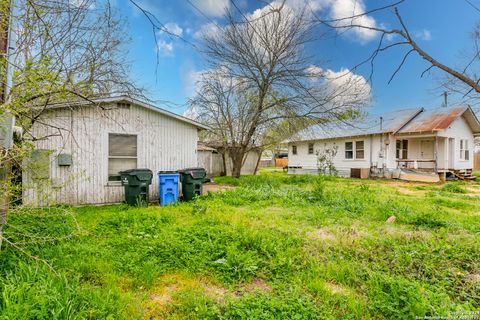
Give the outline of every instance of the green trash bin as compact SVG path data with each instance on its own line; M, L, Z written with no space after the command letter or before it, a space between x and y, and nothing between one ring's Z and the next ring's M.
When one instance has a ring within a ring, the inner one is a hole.
M124 186L125 190L125 202L132 206L148 206L149 200L149 187L152 181L153 174L151 170L147 169L129 169L131 170L122 171L120 172L122 185Z
M178 171L180 175L180 180L182 184L182 188L183 200L189 201L193 199L197 195L202 195L203 189L203 183L206 176L206 170L203 168L189 168L183 169Z

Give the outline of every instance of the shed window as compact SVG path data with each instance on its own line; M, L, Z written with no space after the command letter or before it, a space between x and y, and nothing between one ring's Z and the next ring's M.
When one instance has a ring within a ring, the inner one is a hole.
M124 170L133 169L137 168L137 135L115 134L109 134L109 143L108 166L108 181L119 181L121 180L119 172Z
M364 159L364 141L356 141L355 144L355 158L358 159Z
M292 147L292 154L295 155L297 154L297 147L298 146L294 145Z
M461 139L460 142L460 159L465 160L469 160L469 155L468 140L466 139Z
M314 152L314 145L313 143L309 143L308 146L308 154L313 154Z
M345 159L353 159L353 142L345 142Z
M408 159L408 140L396 140L396 158L399 159Z

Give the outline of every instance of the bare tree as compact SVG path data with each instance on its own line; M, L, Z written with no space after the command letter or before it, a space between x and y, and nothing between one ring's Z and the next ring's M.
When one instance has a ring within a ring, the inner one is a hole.
M231 11L226 14L226 25L204 35L204 54L212 69L204 73L199 80L197 94L190 102L191 112L199 120L209 125L212 129L212 139L222 142L232 162L232 175L238 178L246 156L251 149L262 145L272 128L279 127L286 121L293 123L298 119L307 119L319 123L335 120L344 120L353 115L366 102L369 95L369 86L359 77L347 72L341 76L342 80L330 78L328 72L312 64L312 59L304 55L304 46L312 40L312 26L306 9L298 8L292 9L284 3L273 3L251 15L245 15L236 7L240 14L237 18Z
M473 50L467 59L467 63L464 67L458 68L445 64L428 52L417 42L409 29L405 20L400 13L398 6L406 0L400 0L400 1L364 12L336 19L324 19L313 13L314 21L322 25L335 30L344 32L353 29L362 29L379 33L379 39L378 44L369 57L356 65L353 70L367 63L371 65L371 72L373 73L374 62L378 55L395 47L405 47L406 50L401 60L389 79L389 83L393 80L395 76L401 69L411 54L416 54L430 65L420 73L422 77L428 72L433 69L441 70L446 77L441 81L443 86L452 92L460 94L462 98L471 97L472 92L476 96L480 91L480 77L477 71L478 65L480 61L480 49L479 45L480 33L480 28L478 24L472 33L473 45ZM397 23L397 27L388 28L373 26L361 23L361 18L366 16L372 13L387 10L392 11L394 17Z

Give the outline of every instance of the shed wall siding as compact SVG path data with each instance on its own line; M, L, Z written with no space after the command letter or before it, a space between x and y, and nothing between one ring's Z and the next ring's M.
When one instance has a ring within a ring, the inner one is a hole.
M44 205L49 203L90 204L113 203L122 201L124 196L124 187L108 184L108 133L137 134L137 168L149 168L155 173L149 193L152 200L158 199L158 181L157 170L175 170L186 167L196 166L197 162L196 148L198 137L198 128L181 121L135 105L125 108L118 108L114 105L103 109L95 107L80 107L73 110L66 109L52 110L45 115L43 121L54 126L36 125L31 129L34 136L39 137L61 133L61 136L51 137L36 142L36 149L54 150L50 160L50 171L51 181L37 181L36 185L42 188L32 188L27 174L24 175L25 188L24 193L24 203L34 205ZM58 167L56 160L58 153L72 153L73 165L69 167Z

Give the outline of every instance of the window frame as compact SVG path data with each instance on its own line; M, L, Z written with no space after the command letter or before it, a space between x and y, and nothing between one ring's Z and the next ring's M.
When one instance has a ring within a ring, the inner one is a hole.
M109 170L110 172L110 160L113 159L126 159L130 160L135 159L135 168L138 168L138 134L132 133L123 133L109 132L107 135L107 183L110 184L119 184L120 186L121 182L120 179L116 180L111 180L111 177L118 177L121 175L110 175ZM136 146L135 144L136 152L136 156L111 156L110 153L110 137L112 136L127 136L132 137L132 136L136 137Z
M409 144L408 139L397 139L396 142L396 159L399 160L403 160L408 159L408 146ZM398 143L400 143L400 147L399 149Z
M354 160L354 145L353 141L345 141L344 145L345 149L345 153L344 154L345 160ZM347 152L351 152L351 157L347 157ZM351 144L351 148L347 149L347 144Z
M344 160L352 161L359 160L365 160L365 153L366 149L365 140L349 140L344 142L344 149L345 147L344 154ZM357 144L358 142L362 142L363 144L363 148L359 149L358 148L359 151L363 151L363 158L357 157ZM347 149L347 144L351 142L352 147L351 149ZM351 152L353 157L349 158L347 156L347 152Z
M297 155L297 146L296 145L292 145L292 155Z
M469 139L460 139L459 145L460 153L460 160L464 161L468 161L470 160L469 143Z
M314 154L314 143L308 143L308 154L310 155Z
M363 140L356 140L355 143L355 159L362 160L366 159L365 158L365 141ZM357 153L358 151L362 151L363 155L362 157L358 157ZM359 149L357 143L361 142L363 146Z

